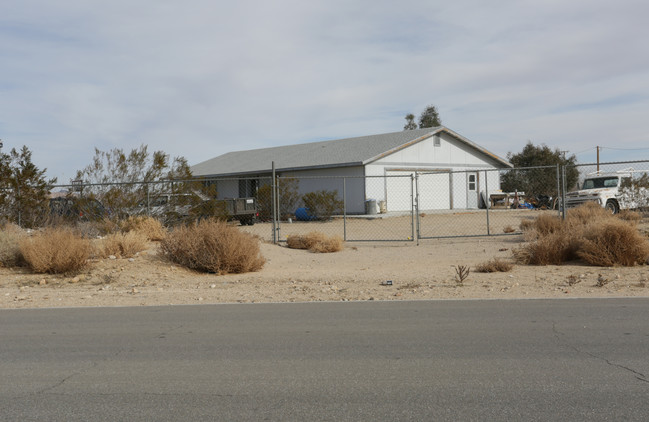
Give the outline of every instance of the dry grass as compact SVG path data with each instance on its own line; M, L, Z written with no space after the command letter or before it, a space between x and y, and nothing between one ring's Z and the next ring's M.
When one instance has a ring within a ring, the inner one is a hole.
M316 253L328 253L341 251L344 246L343 240L338 236L332 236L330 237L320 232L314 232L316 231L308 233L307 235L292 235L287 238L287 247L294 249L306 249Z
M136 232L141 234L151 241L160 241L165 238L167 232L160 220L150 216L130 216L126 219L119 222L120 229L125 232Z
M627 210L623 210L618 214L618 218L628 222L635 223L635 224L639 223L642 218L642 216L639 212Z
M565 222L554 216L542 215L533 221L521 223L521 227L525 232L526 244L513 252L517 262L534 265L558 265L572 260L581 259L590 265L605 266L621 265L628 266L644 263L649 255L649 241L635 228L640 215L636 213L624 213L625 217L619 218L613 215L595 203L587 203L569 211Z
M36 273L52 273L56 274L77 272L87 266L92 247L90 240L81 237L69 228L49 228L30 237L26 237L20 241L20 250L28 266Z
M491 259L492 260L479 264L475 267L475 271L483 273L502 272L510 272L513 268L513 264L498 258Z
M506 233L514 233L516 230L511 226L507 226L503 228L503 232Z
M191 225L178 227L169 233L161 243L161 251L166 258L175 263L194 270L221 274L250 272L260 270L266 261L261 255L258 240L249 234L242 232L222 221L210 220L203 220Z
M100 246L100 255L104 258L108 257L112 255L119 258L129 258L134 256L147 248L147 237L137 232L128 232L126 233L117 233L111 234L102 239Z
M7 224L0 231L0 265L6 267L13 267L18 265L23 261L19 246L20 240L26 236L25 232L18 226L11 224Z
M578 253L579 257L591 265L604 266L611 266L615 265L632 266L638 264L643 264L649 256L649 242L640 234L636 228L623 221L611 221L601 225L592 225L585 235Z

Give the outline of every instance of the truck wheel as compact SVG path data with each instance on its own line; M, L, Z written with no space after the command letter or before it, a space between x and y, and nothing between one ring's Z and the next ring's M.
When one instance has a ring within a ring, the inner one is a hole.
M605 206L605 209L609 211L612 214L617 214L619 211L619 206L616 201L612 200L608 200Z

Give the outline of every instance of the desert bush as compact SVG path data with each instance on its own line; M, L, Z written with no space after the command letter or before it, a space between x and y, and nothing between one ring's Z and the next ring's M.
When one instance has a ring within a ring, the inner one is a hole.
M636 228L622 221L614 221L614 220L602 225L591 225L590 229L586 231L578 253L579 257L591 265L604 266L611 266L616 265L631 266L644 263L649 255L649 242L638 232Z
M256 271L263 267L265 260L261 255L258 240L250 234L239 231L236 227L228 226L226 222L211 219L197 222L187 226L179 226L169 233L161 243L161 250L164 256L172 262L194 270L222 274Z
M314 231L309 233L306 235L292 235L287 238L287 247L294 249L307 249L312 252L323 253L337 252L343 249L343 240L338 236L328 236L323 233Z
M623 210L616 216L621 220L636 224L639 223L642 218L642 216L639 212L628 210Z
M540 237L536 240L528 243L520 248L513 250L514 257L518 263L529 265L557 265L577 258L576 252L578 249L578 240L565 235L565 232L559 231Z
M19 265L22 260L22 256L19 245L21 239L25 236L25 232L18 226L12 224L8 224L0 230L0 265L6 267L13 267Z
M293 215L296 209L296 206L300 198L298 192L299 184L299 180L294 178L278 178L277 185L277 193L279 201L279 219L285 219ZM259 218L262 220L270 220L272 217L272 186L268 184L258 188L257 193L257 201L259 208Z
M321 191L310 192L302 196L302 200L306 208L308 208L311 214L316 216L319 220L326 220L330 219L332 215L342 212L343 206L344 205L343 201L338 198L338 190L319 190Z
M70 228L62 227L60 228L48 228L41 232L21 240L19 245L21 253L29 267L36 273L68 273L80 270L87 266L92 247L90 240L82 238Z
M512 270L513 264L510 263L499 258L495 258L491 260L480 264L475 267L475 271L483 273L500 272L508 272Z
M150 241L161 241L166 235L166 230L160 221L160 220L150 216L130 216L126 219L120 221L119 226L123 232L135 232L140 234Z
M107 236L101 241L100 252L101 256L105 258L112 255L116 257L129 258L134 256L147 248L147 237L143 234L136 231L121 233L114 233Z
M581 259L592 265L608 266L613 265L631 265L644 262L649 254L649 241L639 233L635 226L635 217L621 219L613 215L595 203L587 203L570 211L565 221L544 214L532 222L525 224L526 239L531 240L520 248L513 251L516 261L523 264L542 265L558 265L571 260Z
M578 207L568 210L566 216L566 222L571 225L586 225L592 222L606 220L608 220L615 217L610 212L603 208L595 202L586 202Z

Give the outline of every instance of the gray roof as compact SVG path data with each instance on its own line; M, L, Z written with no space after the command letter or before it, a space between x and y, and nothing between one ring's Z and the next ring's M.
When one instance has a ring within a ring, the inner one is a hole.
M439 132L445 132L481 153L488 156L496 166L505 167L511 167L510 163L445 127L436 127L414 130L406 130L398 132L343 139L299 144L243 151L230 152L194 165L190 168L194 176L206 176L217 175L221 176L266 173L271 171L273 160L277 171L287 171L320 168L343 167L364 165L430 137Z

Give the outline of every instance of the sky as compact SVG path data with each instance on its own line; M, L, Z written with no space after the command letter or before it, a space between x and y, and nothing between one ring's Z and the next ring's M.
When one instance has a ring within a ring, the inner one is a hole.
M502 157L521 151L528 141L575 154L580 163L594 162L598 145L602 161L649 159L649 136L645 127L649 116L649 2L642 0L447 1L315 0L240 1L200 0L111 0L3 0L0 16L0 138L5 152L26 145L33 153L33 162L63 185L92 161L96 150L133 149L146 144L150 152L163 151L172 158L182 156L192 165L227 152L400 131L409 112L418 116L427 105L437 106L443 125Z

